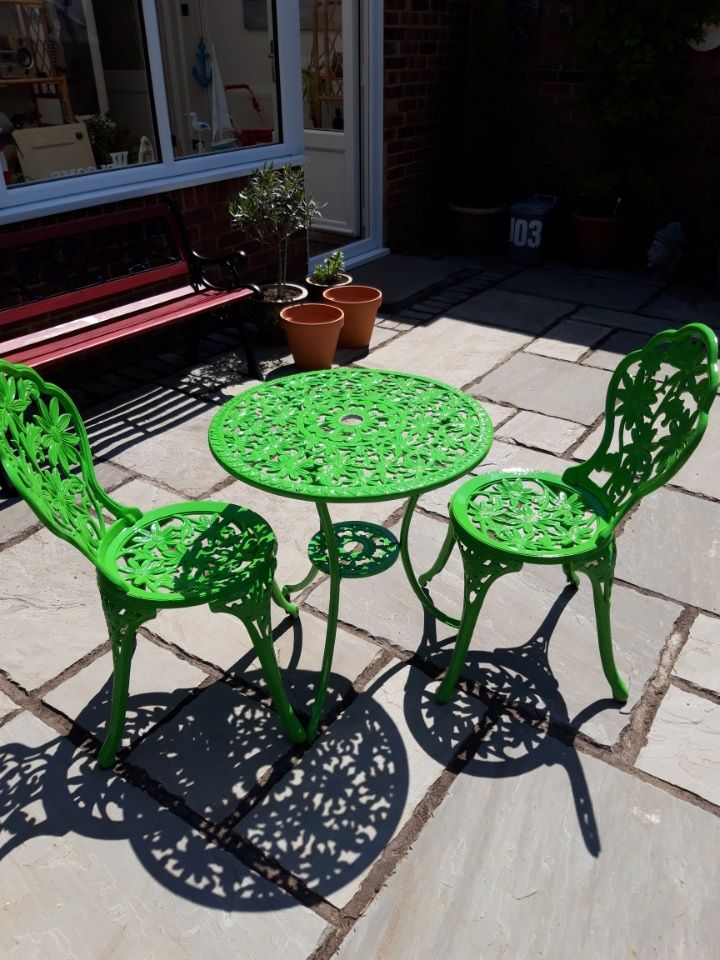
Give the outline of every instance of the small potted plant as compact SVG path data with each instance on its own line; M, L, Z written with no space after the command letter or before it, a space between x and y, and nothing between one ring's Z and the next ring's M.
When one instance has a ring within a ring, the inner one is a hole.
M312 273L307 276L305 282L309 292L309 300L316 302L321 302L325 290L331 287L348 285L352 282L352 277L344 272L345 267L344 256L342 250L336 250L316 265Z
M279 169L267 165L255 172L248 180L243 190L230 200L229 212L234 226L243 231L244 235L266 247L273 247L277 260L277 272L275 282L262 286L263 298L257 317L258 325L265 334L274 339L282 339L278 313L286 305L305 299L309 293L305 287L287 282L289 238L301 231L307 231L314 217L320 214L320 207L312 197L305 193L303 170L288 164Z

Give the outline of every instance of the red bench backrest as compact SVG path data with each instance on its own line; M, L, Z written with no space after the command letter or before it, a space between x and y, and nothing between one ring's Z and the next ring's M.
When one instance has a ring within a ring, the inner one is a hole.
M0 234L0 325L22 323L102 298L124 295L131 291L189 276L189 254L182 229L169 203L158 202L149 205L38 227L24 228Z

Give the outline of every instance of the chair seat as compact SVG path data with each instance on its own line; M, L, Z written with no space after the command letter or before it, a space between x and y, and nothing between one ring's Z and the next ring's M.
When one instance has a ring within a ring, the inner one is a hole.
M450 510L456 532L469 545L479 541L495 551L523 558L531 562L559 562L594 550L603 543L612 529L602 504L588 493L565 483L560 476L545 472L519 471L495 472L471 479L456 491L450 502Z
M117 522L108 532L98 552L98 565L103 575L129 597L167 606L189 606L223 598L238 597L272 578L276 548L275 536L269 524L255 512L236 505L212 502L194 502L172 505L147 512L132 526Z

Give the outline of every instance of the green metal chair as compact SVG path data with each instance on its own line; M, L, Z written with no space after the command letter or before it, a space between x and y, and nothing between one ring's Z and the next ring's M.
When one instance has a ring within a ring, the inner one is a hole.
M709 327L696 323L657 334L641 349L627 355L618 366L607 389L605 429L598 449L585 463L568 468L561 476L546 472L504 471L490 473L468 480L450 499L450 530L436 562L419 580L424 585L443 568L457 542L464 566L464 601L459 630L450 664L436 695L441 704L450 700L463 667L476 622L490 585L504 574L520 570L524 563L561 564L569 582L578 588L580 572L588 576L592 586L601 662L615 700L626 702L629 687L614 663L610 620L610 604L616 554L615 531L618 524L636 502L668 481L685 463L701 439L718 386L717 339Z
M243 621L256 651L275 706L293 742L303 742L307 737L287 698L275 656L271 633L270 604L272 598L288 611L291 606L282 597L274 579L277 543L271 527L260 515L237 505L214 502L189 502L146 511L116 503L101 487L96 477L86 431L76 406L63 390L43 380L33 369L0 361L0 460L13 486L51 531L74 546L96 566L99 591L111 641L113 662L113 687L109 730L97 758L100 767L112 767L124 726L131 664L137 628L155 617L159 609L193 606L207 603L212 611L228 613Z

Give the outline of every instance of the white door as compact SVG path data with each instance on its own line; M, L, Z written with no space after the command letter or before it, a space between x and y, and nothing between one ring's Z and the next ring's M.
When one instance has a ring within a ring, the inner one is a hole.
M322 215L315 224L320 231L340 234L350 238L360 238L362 230L361 205L360 121L361 109L359 72L360 66L360 17L363 4L352 0L315 0L309 4L302 4L301 34L305 125L305 152L309 161L306 170L306 183L309 190L323 206Z

